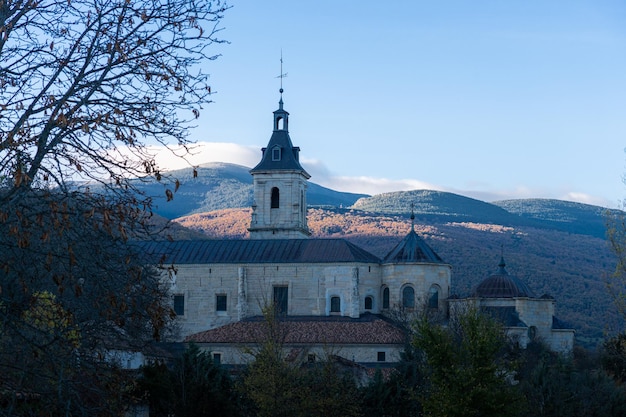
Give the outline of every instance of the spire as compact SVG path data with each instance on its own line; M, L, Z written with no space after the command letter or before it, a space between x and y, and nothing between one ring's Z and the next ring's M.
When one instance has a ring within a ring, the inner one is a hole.
M499 264L498 265L499 268L497 273L503 275L504 275L508 274L505 268L506 264L504 260L503 253L503 245L501 245L501 259Z
M414 211L414 204L412 201L411 206L411 217L410 215L411 223L411 230L413 233L414 229L414 222L415 218Z
M281 48L280 67L280 75L275 78L280 78L280 87L279 91L280 95L279 106L279 110L283 110L283 100L282 95L284 91L283 86L283 78L287 77L288 73L283 73L283 63L282 50Z
M281 70L280 75L275 78L280 78L280 87L279 91L280 95L279 104L279 109L274 112L274 131L283 130L288 132L288 119L289 113L283 109L283 99L282 95L284 91L282 83L283 83L283 78L287 77L287 73L283 73L283 68L282 49L280 61L281 65Z

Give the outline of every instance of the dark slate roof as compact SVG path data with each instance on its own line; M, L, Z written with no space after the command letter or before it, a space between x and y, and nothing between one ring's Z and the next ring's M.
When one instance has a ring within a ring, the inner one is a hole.
M245 263L332 263L351 262L380 263L380 259L374 255L355 245L343 239L247 239L243 240L196 240L140 242L141 249L151 263L197 264L224 263L240 264Z
M279 321L279 330L283 343L288 344L404 344L406 339L405 333L391 322L373 314L364 314L358 319L336 316L287 316ZM266 340L268 332L268 324L263 317L257 316L217 328L190 335L185 340L186 342L205 343L214 343L245 344L260 343Z
M301 171L308 179L310 176L302 167L298 159L299 148L293 146L287 130L274 130L269 142L267 148L263 148L263 155L261 160L257 166L250 170L250 173L272 170L294 170ZM272 155L272 150L277 146L281 148L281 158L277 161L273 160Z
M392 249L384 259L384 263L410 263L414 262L433 263L445 263L440 257L412 228L406 237Z
M502 258L500 262L498 271L484 280L476 287L472 293L472 297L489 298L505 298L526 297L535 298L534 294L526 284L516 277L508 274L505 268L504 258Z
M520 318L514 306L509 306L505 307L482 307L481 310L500 322L506 327L528 327Z

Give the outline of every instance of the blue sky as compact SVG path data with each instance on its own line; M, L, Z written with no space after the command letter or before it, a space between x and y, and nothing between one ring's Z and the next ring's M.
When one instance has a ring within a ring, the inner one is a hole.
M315 1L231 0L232 9L226 12L221 37L231 42L212 49L223 56L207 64L204 70L210 73L215 102L204 108L190 137L200 143L193 163L220 161L255 166L272 132L272 113L278 106L281 49L284 62L284 108L290 112L290 135L295 145L300 147L303 165L312 176L311 181L337 190L368 193L428 188L454 192L488 201L509 198L555 198L616 207L626 195L622 179L626 170L626 2L597 0L401 1ZM163 160L162 164L175 168L173 161Z

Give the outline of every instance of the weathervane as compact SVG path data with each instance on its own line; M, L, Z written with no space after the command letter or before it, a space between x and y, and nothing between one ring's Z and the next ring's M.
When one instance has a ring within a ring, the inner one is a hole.
M280 78L280 89L279 91L281 95L281 100L282 98L283 88L282 81L283 83L283 78L287 77L288 74L287 73L283 73L283 63L282 50L281 48L281 53L280 62L281 66L280 71L280 75L274 78Z

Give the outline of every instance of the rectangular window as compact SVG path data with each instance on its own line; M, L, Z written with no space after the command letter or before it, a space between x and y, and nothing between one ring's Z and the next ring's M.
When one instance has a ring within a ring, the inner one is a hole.
M216 295L216 311L227 311L227 296L222 294L220 295Z
M276 308L278 313L284 315L288 313L288 286L275 286L274 289L273 299L275 308Z
M184 295L180 294L176 295L174 295L174 311L177 316L183 316L184 314L185 306L185 302Z
M213 361L215 365L220 365L221 363L221 357L222 357L221 353L213 353Z
M384 352L377 352L377 361L380 362L385 362L386 358L386 353Z

